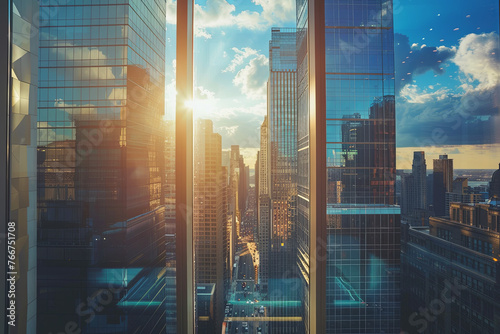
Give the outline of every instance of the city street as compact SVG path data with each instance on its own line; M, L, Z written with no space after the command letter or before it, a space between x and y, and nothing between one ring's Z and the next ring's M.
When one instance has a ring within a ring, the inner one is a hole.
M236 276L229 293L229 311L226 316L227 328L226 333L267 333L267 323L257 319L267 315L265 308L259 313L260 308L259 304L261 296L255 284L255 271L252 256L245 240L240 243L238 247L237 267L234 273Z

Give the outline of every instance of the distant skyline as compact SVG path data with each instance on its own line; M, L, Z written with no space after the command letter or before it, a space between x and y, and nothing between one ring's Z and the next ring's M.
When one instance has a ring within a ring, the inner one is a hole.
M498 107L494 102L493 96L500 93L500 56L498 36L498 3L485 0L459 2L448 0L439 2L407 0L394 2L394 13L397 119L397 168L404 169L411 165L412 151L425 150L428 157L446 152L455 160L456 168L497 168L500 154L500 119ZM214 122L214 130L223 136L223 150L239 144L247 164L253 168L259 145L259 128L266 113L266 84L268 76L268 44L271 37L270 27L295 27L295 0L256 1L230 0L198 0L195 9L195 118L211 118ZM172 118L175 106L175 87L173 83L175 68L175 1L167 0L167 26L166 95L167 117Z

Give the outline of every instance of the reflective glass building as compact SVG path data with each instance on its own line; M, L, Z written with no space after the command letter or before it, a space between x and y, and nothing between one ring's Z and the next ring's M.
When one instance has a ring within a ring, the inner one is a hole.
M1 268L0 299L2 300L0 308L0 333L35 333L37 316L36 281L37 266L36 195L36 130L38 70L38 22L36 15L38 8L38 1L7 0L0 3L0 44L3 48L0 52L0 161L0 218L0 264Z
M164 103L165 31L165 2L151 0L107 1L91 2L81 0L66 2L48 0L40 3L40 47L38 105L38 307L37 332L58 332L70 328L79 329L84 333L131 333L135 332L154 333L165 332L168 317L171 327L175 302L172 296L175 290L172 242L164 237L173 233L165 227L170 214L166 207L165 128L163 124ZM166 268L166 242L169 246L169 263Z
M297 186L296 182L297 166L297 108L296 85L297 72L296 47L296 28L272 28L269 46L269 69L267 127L268 131L267 144L267 159L269 175L270 206L269 215L269 277L268 294L271 305L269 309L270 316L281 317L289 317L298 315L297 301L299 300L300 283L296 269L296 243L295 232L297 213L296 203L297 199ZM269 322L270 331L274 333L300 333L304 330L297 322Z
M307 331L331 333L399 333L399 216L400 210L395 204L395 118L392 1L343 1L297 1L298 113L298 264L305 286L303 298Z
M297 152L296 145L297 112L296 103L296 36L295 29L273 28L269 51L270 57L270 74L268 84L268 104L269 154L270 172L271 212L270 278L282 278L282 273L290 268L294 262L293 254L295 246L294 239L294 231L296 212L296 156Z

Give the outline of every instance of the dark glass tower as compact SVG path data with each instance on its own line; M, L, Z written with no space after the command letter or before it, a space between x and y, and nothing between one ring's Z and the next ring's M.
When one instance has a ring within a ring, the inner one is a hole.
M102 333L109 330L118 333L133 333L140 329L149 333L165 332L168 304L172 307L172 299L167 298L174 288L166 276L174 274L166 269L165 244L167 209L165 205L165 129L163 125L164 103L165 33L165 3L160 1L100 1L91 5L84 1L73 1L62 7L58 1L43 1L39 12L41 16L38 109L38 332L59 332L69 327L81 329L82 333Z
M395 121L392 1L352 1L347 3L327 0L313 2L297 1L298 49L298 183L298 264L303 274L306 327L309 333L399 333L399 261L400 245L399 208L395 204Z

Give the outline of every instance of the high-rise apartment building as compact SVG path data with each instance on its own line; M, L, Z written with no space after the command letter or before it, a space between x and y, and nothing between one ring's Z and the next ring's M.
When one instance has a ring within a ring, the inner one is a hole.
M395 204L395 123L392 1L352 1L348 3L326 1L297 1L298 115L298 218L297 229L298 251L297 261L304 286L303 298L306 333L400 333L399 302L399 218L400 210Z
M1 160L0 173L1 177L0 186L0 227L2 235L0 239L0 264L2 269L0 289L0 333L35 333L37 317L37 296L36 291L37 263L36 244L37 246L36 215L36 133L38 70L38 1L5 0L0 5L0 44L3 48L0 52L0 152ZM14 286L15 298L11 295Z
M211 120L200 120L195 122L194 153L194 204L193 213L195 256L196 265L195 276L196 284L206 284L210 283L215 285L214 302L215 328L221 328L222 321L224 314L224 306L225 290L224 273L225 263L224 259L225 251L225 243L226 213L224 193L226 188L224 182L226 177L223 173L222 160L222 139L221 135L213 132L213 124Z
M446 211L446 192L452 192L453 186L453 159L448 159L448 155L440 155L438 159L433 159L433 198L434 216L444 216L448 214Z
M102 1L92 4L77 1L61 6L59 1L48 0L40 4L40 27L38 115L38 332L60 332L70 323L87 333L146 331L150 333L161 333L166 327L168 294L174 290L168 288L165 249L166 244L165 145L165 129L163 125L165 77L165 4L157 1ZM97 313L88 312L87 298L98 298L103 290L110 299Z

